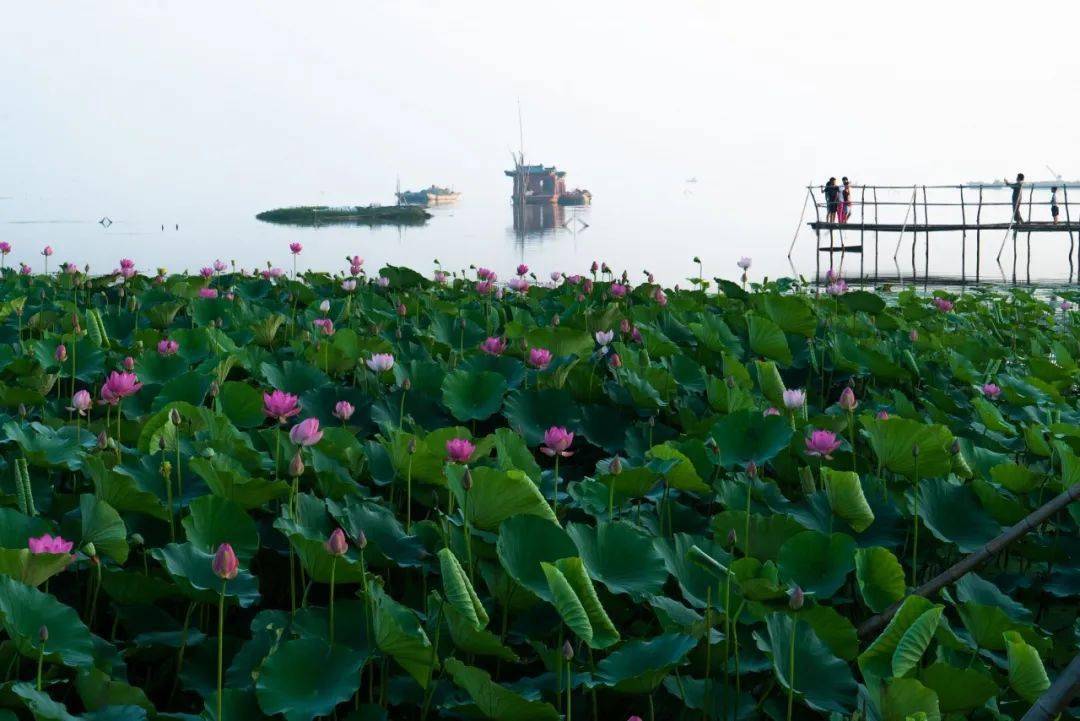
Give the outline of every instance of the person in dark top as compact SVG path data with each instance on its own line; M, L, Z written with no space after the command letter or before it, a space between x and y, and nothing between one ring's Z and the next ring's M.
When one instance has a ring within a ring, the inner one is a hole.
M843 224L847 223L851 215L852 210L851 195L851 189L849 180L846 176L841 179L842 184L841 199L838 210L839 222Z
M1055 186L1051 187L1050 208L1053 223L1056 224L1058 223L1060 209L1057 203L1057 198L1056 196L1058 188Z
M1018 173L1016 179L1016 183L1011 183L1005 178L1004 183L1012 189L1013 223L1023 223L1023 219L1020 214L1021 198L1023 182L1025 177L1023 173Z
M827 217L827 223L835 223L839 207L840 187L836 185L836 177L830 177L823 189L826 201Z

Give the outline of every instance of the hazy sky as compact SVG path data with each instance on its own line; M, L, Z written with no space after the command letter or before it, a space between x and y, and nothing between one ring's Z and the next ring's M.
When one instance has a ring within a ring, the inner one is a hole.
M763 230L781 247L794 229L805 183L844 173L866 183L960 182L1025 170L1030 178L1047 178L1046 163L1068 177L1080 177L1074 126L1080 109L1079 6L1076 2L708 2L519 2L515 0L436 2L101 2L10 2L1 25L0 196L44 204L75 217L100 215L106 209L138 215L228 212L318 201L331 203L385 201L398 175L406 185L450 182L475 197L509 193L502 172L518 143L517 98L524 109L526 158L569 167L571 183L644 210L653 188L695 176L708 185L715 222L705 235L722 230L733 254L760 244Z

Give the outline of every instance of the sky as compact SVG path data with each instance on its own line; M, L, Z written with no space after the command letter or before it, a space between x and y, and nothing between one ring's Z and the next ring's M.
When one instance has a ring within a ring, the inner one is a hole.
M505 200L510 153L519 146L518 101L522 108L525 159L566 167L571 185L585 185L624 217L638 212L649 231L625 242L648 247L686 178L698 177L708 201L697 242L719 256L787 246L808 184L844 174L867 184L955 183L1026 172L1029 178L1050 179L1046 164L1067 178L1080 178L1073 126L1080 109L1080 63L1073 49L1080 16L1077 3L956 2L762 3L596 1L529 3L483 0L374 2L42 2L11 4L0 27L0 157L0 219L94 218L111 213L149 224L163 218L225 219L287 204L386 202L398 177L407 186L450 183L473 198ZM671 226L693 236L696 228L680 219ZM35 243L34 229L8 229Z

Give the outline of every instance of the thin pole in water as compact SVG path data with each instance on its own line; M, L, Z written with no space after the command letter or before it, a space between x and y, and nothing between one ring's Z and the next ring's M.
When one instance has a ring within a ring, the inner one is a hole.
M962 267L961 278L962 282L966 280L966 215L964 201L964 190L963 186L959 186L962 221Z

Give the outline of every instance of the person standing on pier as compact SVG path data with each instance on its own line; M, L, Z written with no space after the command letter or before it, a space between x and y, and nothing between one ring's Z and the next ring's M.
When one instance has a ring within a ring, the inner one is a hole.
M1023 223L1023 219L1020 214L1021 200L1023 182L1025 177L1023 173L1018 173L1016 179L1016 183L1011 183L1005 178L1004 183L1012 189L1013 222L1018 224Z
M830 177L823 189L826 201L827 219L828 224L836 222L837 215L839 208L840 187L836 185L836 177Z
M1055 186L1051 187L1050 208L1053 224L1057 225L1060 210L1057 201L1056 196L1058 188Z
M842 178L842 187L841 200L839 204L839 222L843 224L847 223L851 214L851 189L849 180L846 176Z

